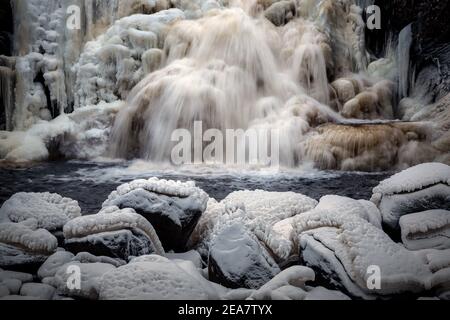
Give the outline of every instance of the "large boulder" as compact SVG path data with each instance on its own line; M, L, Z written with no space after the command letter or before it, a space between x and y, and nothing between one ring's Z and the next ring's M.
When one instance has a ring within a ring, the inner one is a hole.
M213 237L214 230L217 226L226 225L232 222L242 223L249 230L256 235L258 239L267 245L274 254L277 260L281 262L287 260L291 254L295 252L291 244L290 239L284 239L290 236L284 231L284 227L289 228L289 224L285 224L280 228L277 227L282 221L311 210L317 205L317 201L301 194L290 192L269 192L260 190L252 191L245 190L232 193L220 202L210 199L206 210L193 233L189 243L190 247L196 247L202 255L207 256L209 245Z
M377 205L381 212L384 224L391 229L399 229L399 218L405 215L429 210L438 209L450 210L450 166L439 163L426 163L405 170L381 182L373 191L372 201Z
M104 202L103 207L112 206L116 206L120 208L131 208L144 217L150 222L155 229L162 243L165 250L174 250L178 252L183 252L187 242L198 221L206 208L207 203L209 196L202 190L197 188L193 182L187 182L185 183L152 178L148 180L136 180L118 187L116 191L112 192L108 199Z
M57 249L58 243L57 239L48 231L44 229L38 229L37 224L37 220L30 219L21 223L0 223L0 267L9 269L34 273L45 260Z
M315 271L318 279L354 297L363 298L390 297L396 295L411 295L437 291L447 287L449 271L448 251L444 254L437 251L408 251L403 245L393 242L390 237L380 229L357 214L347 214L338 210L328 209L314 209L308 213L298 216L296 223L296 230L299 240L301 262ZM379 286L372 280L378 269L379 273ZM446 254L447 258L443 259Z
M71 221L64 226L65 246L68 250L75 253L84 252L88 252L95 255L106 256L127 260L132 256L138 256L153 253L163 254L164 251L153 227L147 220L138 214L132 209L119 209L116 207L108 207L103 209L95 215L79 217Z
M450 249L450 211L446 210L430 210L428 211L420 212L403 216L400 219L401 236L403 244L410 250L433 249Z
M153 255L148 256L142 256L132 260L129 264L118 268L104 275L100 284L99 298L103 300L194 300L220 299L222 295L226 292L226 289L206 280L192 262L188 261L172 261L161 256Z
M211 243L209 254L209 263L208 267L210 280L229 288L242 288L257 289L272 279L275 275L279 273L280 269L276 263L267 251L260 243L257 238L240 224L232 224L224 228L220 228L220 230Z

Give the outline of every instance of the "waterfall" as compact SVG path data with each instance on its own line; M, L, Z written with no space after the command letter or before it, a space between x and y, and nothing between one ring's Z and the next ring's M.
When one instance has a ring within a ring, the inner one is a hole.
M398 73L399 77L398 81L399 85L398 95L399 93L399 99L401 99L408 96L410 87L411 79L411 67L410 54L412 42L413 41L412 34L412 24L408 24L400 33L398 43L398 53L397 60L399 72Z
M14 107L14 97L15 79L14 62L14 58L0 56L0 95L2 98L2 104L4 109L5 123L5 129L8 131L12 130L12 119Z

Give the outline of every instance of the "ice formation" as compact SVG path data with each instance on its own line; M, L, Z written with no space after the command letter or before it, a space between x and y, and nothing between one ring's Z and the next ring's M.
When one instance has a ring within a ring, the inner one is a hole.
M147 258L144 256L131 262L127 265L116 269L104 275L100 285L100 299L107 300L137 299L150 300L194 300L219 299L227 290L203 278L203 277L191 261L176 262L157 256Z
M394 242L381 230L357 215L345 215L338 211L316 209L297 218L296 230L299 235L300 254L304 262L318 272L326 279L351 295L364 298L370 298L370 296L399 294L407 292L415 293L439 287L446 280L441 276L448 273L447 265L442 265L437 268L432 267L433 262L426 261L426 252L413 252ZM370 290L368 284L369 271L371 266L378 266L382 271L380 288Z
M450 211L446 210L428 210L430 211L420 212L402 216L400 219L399 224L401 229L402 241L406 248L410 250L431 249L450 249Z
M205 211L207 202L209 197L204 191L196 187L194 182L187 182L185 183L151 178L148 180L136 180L118 187L116 191L113 191L102 206L117 206L120 208L131 208L148 220L154 227L165 249L168 250L183 251L190 236L203 212Z
M277 256L285 258L290 251L278 243L279 239L278 234L272 231L273 226L278 222L310 210L314 208L317 204L315 200L303 195L290 192L268 192L260 190L252 191L245 190L232 193L219 203L214 200L209 200L207 209L202 216L190 240L191 246L207 247L209 242L222 227L237 222L244 225L257 236L259 240L264 242L274 251ZM280 245L279 249L276 248Z
M65 198L57 194L47 193L17 193L5 202L0 209L0 222L21 222L30 219L35 219L39 228L43 228L50 231L61 230L64 225L70 220L81 216L81 211L78 202L69 198Z
M434 209L449 209L450 191L450 167L444 164L438 163L426 163L407 169L380 183L373 191L372 201L378 206L382 214L383 222L392 228L397 228L400 217L404 215Z
M58 269L53 277L48 277L43 279L43 283L50 285L56 288L58 294L73 297L87 299L98 299L101 280L103 275L115 269L113 265L105 263L81 263L76 261L65 264ZM69 282L71 276L76 268L79 268L81 277L80 282L80 288L72 288L67 285Z
M215 236L210 244L208 261L209 271L209 279L222 285L229 288L241 288L258 289L273 278L273 277L281 271L276 263L264 247L258 241L256 237L247 230L240 224L231 224L230 226L224 227Z
M120 209L116 207L105 207L98 214L87 216L83 216L72 220L65 224L63 230L66 240L70 240L79 239L108 232L119 231L125 229L138 229L150 239L152 248L157 253L164 254L164 250L153 227L145 218L138 214L132 209Z
M284 138L280 143L280 161L283 166L293 167L312 160L319 168L351 170L384 170L394 166L408 166L427 161L448 161L445 131L446 123L429 123L428 119L438 119L439 107L416 109L432 100L417 104L408 54L411 44L411 28L405 28L396 44L398 48L387 50L386 56L374 61L366 49L363 10L364 2L349 0L296 1L130 0L126 4L119 1L95 0L89 3L79 0L69 3L62 0L14 1L13 9L15 21L14 57L0 57L0 76L8 130L17 130L13 133L0 132L0 158L15 161L42 161L57 154L72 158L92 159L101 156L128 158L138 157L158 162L169 162L174 143L170 136L175 129L186 129L192 132L194 120L203 120L204 129L254 129L259 132L269 129L277 129ZM407 120L413 119L437 134L432 137L415 134L421 129L413 129L403 133L379 122L397 117L396 97L403 98L401 115ZM66 27L74 5L79 7L82 22L78 29ZM350 130L343 122L371 121L369 130L357 126ZM380 161L380 151L387 158ZM339 144L333 135L340 135ZM319 127L328 123L334 126Z
M45 229L37 229L37 224L35 220L33 223L35 227L30 227L27 220L27 224L19 223L0 223L0 243L21 247L32 252L47 254L52 253L56 250L58 244L55 237Z

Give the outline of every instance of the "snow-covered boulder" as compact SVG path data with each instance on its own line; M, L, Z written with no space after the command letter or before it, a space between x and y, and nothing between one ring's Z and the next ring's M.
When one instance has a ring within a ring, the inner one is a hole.
M312 269L302 266L293 266L281 272L258 290L238 289L228 292L223 299L234 300L319 300L349 300L349 297L338 291L331 290L321 287L311 287L307 282L312 284L315 279L315 275Z
M295 225L297 216L293 216L277 223L270 229L265 242L280 262L281 261L287 263L293 258L295 259L298 253L297 235L294 225ZM365 200L355 200L350 198L338 196L333 196L329 195L321 198L319 204L314 208L317 210L336 210L342 214L351 215L356 215L364 219L381 229L381 214L374 204Z
M98 299L100 281L103 275L115 269L115 266L105 263L82 263L75 261L62 265L57 271L53 277L48 277L43 279L42 282L56 288L57 294L70 297L89 299L94 300ZM79 284L76 278L79 274Z
M290 1L284 0L285 1L274 2L269 8L264 11L264 16L276 26L280 26L284 25L294 18L295 18L296 14L296 7L294 1Z
M289 232L285 231L286 223L281 227L277 224L284 220L311 210L317 205L317 201L306 196L291 192L270 192L257 190L255 191L240 191L232 193L219 203L212 199L209 200L207 208L194 231L190 240L190 247L197 247L202 254L207 254L209 243L212 239L213 231L215 227L221 224L226 224L232 221L236 221L243 224L271 249L279 260L284 260L288 258L292 250L292 244L289 238ZM286 227L289 229L289 222ZM273 229L277 225L276 230Z
M436 209L450 210L450 166L439 163L426 163L408 169L401 172L380 183L373 191L372 201L377 205L381 212L384 223L392 229L398 229L399 220L401 216L413 213Z
M355 297L367 298L408 293L418 293L436 289L446 285L448 281L449 268L448 259L442 262L442 256L435 252L415 252L407 250L403 246L392 241L387 234L364 219L357 215L350 215L331 210L315 210L298 217L296 224L296 229L299 236L300 256L303 263L315 271L318 278ZM374 271L379 270L379 285L372 288L371 283Z
M205 210L209 197L204 191L196 187L194 182L185 182L162 180L155 178L151 178L147 180L136 180L119 186L116 191L112 192L103 205L104 207L109 206L116 206L120 208L131 208L144 217L150 222L155 229L164 247L167 251L172 250L183 252L187 242L198 221Z
M21 222L30 219L36 219L38 228L42 228L52 232L54 231L61 230L65 223L74 218L81 216L81 210L77 201L52 193L25 193L21 192L14 195L4 203L0 209L0 222Z
M51 300L56 290L55 288L47 284L37 283L26 283L21 287L20 291L20 295L24 296L33 297L44 300Z
M229 288L241 288L258 289L280 272L280 269L276 263L264 247L259 243L258 239L241 224L233 224L224 228L220 228L219 232L212 241L209 253L209 279Z
M164 251L153 227L145 218L138 214L132 209L120 209L116 207L105 207L98 214L87 216L83 216L70 221L65 225L63 230L65 239L65 245L68 250L75 253L86 252L100 256L107 256L124 260L128 260L129 256L137 256L152 253L164 254Z
M0 267L5 268L24 271L34 271L57 249L58 243L57 239L47 230L37 228L37 221L34 219L30 219L20 223L0 223Z
M41 279L43 279L47 277L53 277L56 273L59 268L65 264L71 261L74 257L74 256L71 252L63 251L58 251L52 255L42 264L37 273L38 277Z
M399 224L401 231L402 241L406 248L410 250L433 249L450 249L450 211L446 210L431 210L427 211L401 216Z
M100 299L107 300L197 300L218 299L225 294L226 289L203 278L199 271L191 261L171 261L165 257L154 256L144 256L134 259L128 264L118 268L104 275L101 282L100 289Z
M15 295L19 294L20 290L20 289L22 286L22 281L18 279L10 278L9 279L5 279L2 281L0 281L0 284L6 286L8 289L10 293L10 294Z

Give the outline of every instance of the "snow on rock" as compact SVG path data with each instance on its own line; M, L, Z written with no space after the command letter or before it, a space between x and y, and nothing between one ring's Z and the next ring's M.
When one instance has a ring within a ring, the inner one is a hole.
M164 254L164 250L153 227L145 218L138 214L132 209L120 209L116 207L104 207L98 214L87 216L83 216L70 221L64 226L65 245L71 252L89 252L96 255L105 256L127 260L131 256L135 256L152 253Z
M397 229L399 220L401 216L412 213L435 209L450 209L450 167L444 164L438 163L426 163L407 169L380 183L373 191L374 193L371 200L377 205L381 212L385 224L393 229Z
M77 261L83 263L107 263L112 265L116 267L118 267L126 264L127 263L123 260L106 256L95 256L88 252L80 252L74 257L73 257L72 261Z
M0 222L21 222L32 218L37 220L38 227L52 231L58 230L62 229L63 225L70 220L80 216L81 212L78 202L69 198L65 198L57 194L45 192L47 193L17 193L7 200L0 209Z
M188 300L205 300L209 299L218 300L227 290L209 281L202 277L202 276L192 262L188 261L176 262L160 256L144 256L131 261L129 264L118 268L104 275L101 282L100 289L100 299L107 300Z
M44 300L51 300L56 290L55 288L49 285L40 283L26 283L21 287L20 291L20 295L24 296L35 297Z
M308 266L314 269L323 280L335 285L340 289L354 296L365 298L381 295L392 295L406 293L417 293L438 287L446 282L445 277L450 269L431 270L432 261L426 261L426 256L424 252L413 252L394 242L381 230L357 215L344 215L337 211L327 210L313 210L308 213L297 217L296 230L299 235L300 255L303 262ZM371 274L369 271L372 266L377 266L381 272L381 285L379 290L369 290L367 283L368 279Z
M257 289L272 279L275 275L279 273L280 269L276 263L267 251L259 242L257 238L242 225L235 223L223 228L215 235L210 246L208 267L210 280L229 288L242 288Z
M276 257L281 260L287 259L292 252L293 245L290 240L289 221L282 223L280 222L284 220L311 210L317 205L317 201L303 195L291 192L270 192L258 190L254 191L240 191L232 193L219 203L211 198L209 202L206 210L193 233L189 243L189 247L197 247L203 255L207 250L208 244L211 240L214 227L218 225L227 223L227 221L239 221L250 230L273 251Z
M11 271L1 271L0 274L0 282L2 282L6 280L15 279L20 281L23 283L25 283L33 281L33 275L26 273Z
M205 210L209 196L202 190L196 187L194 182L185 182L162 180L155 178L151 178L147 180L136 180L118 187L116 191L112 192L102 206L116 206L120 208L131 208L144 217L153 225L163 245L166 250L184 251L187 242L201 215Z
M51 233L44 229L37 229L37 227L32 227L24 223L0 223L0 242L6 244L21 247L28 251L47 254L55 251L58 245L57 240Z
M59 268L54 276L43 279L43 283L50 285L56 288L59 295L67 296L77 298L82 298L96 300L98 297L99 288L101 277L105 274L115 269L113 265L105 263L82 263L75 261L63 265ZM77 282L72 280L75 272L80 271L79 275L81 276L80 286L77 289ZM68 287L68 283L72 284Z
M401 216L399 224L401 229L402 243L410 250L433 249L450 249L450 211L446 210L431 210L427 211Z
M2 298L6 296L9 296L10 294L9 288L5 285L4 284L0 284L0 298Z
M9 279L5 279L1 281L0 280L0 284L6 286L9 290L10 294L15 295L19 294L20 289L22 285L22 281L18 279L15 279L11 278Z
M317 210L335 210L346 215L357 215L371 223L375 226L381 229L381 214L374 204L368 201L362 200L356 200L345 197L331 195L322 197L319 203L315 208ZM294 256L298 253L297 236L294 225L295 225L297 216L291 217L276 223L270 230L266 239L266 244L280 261L287 261L289 257Z
M167 253L165 257L169 259L170 260L183 260L192 262L197 268L201 269L203 266L203 262L201 256L197 251L193 250L192 250L185 253Z
M74 257L74 256L71 252L63 251L59 251L57 252L56 252L47 259L38 270L37 274L40 279L43 279L47 277L53 277L61 266L71 261Z

